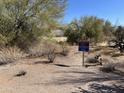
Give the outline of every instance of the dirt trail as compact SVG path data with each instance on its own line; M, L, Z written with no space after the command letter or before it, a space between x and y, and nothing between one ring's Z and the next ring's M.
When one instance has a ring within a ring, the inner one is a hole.
M102 83L108 84L111 82L118 84L120 82L124 81L124 80L123 76L115 75L117 74L107 73L103 73L98 70L99 66L86 68L81 66L81 52L80 54L77 50L77 47L73 47L70 52L69 56L65 57L57 57L54 64L45 64L45 60L39 58L27 59L19 60L17 63L17 64L12 65L12 64L5 66L0 67L0 93L74 93L72 92L78 93L82 93L84 92L79 92L77 88L82 87L86 89L88 88L88 84L94 82L103 84ZM20 71L23 70L27 72L26 76L16 77L13 76Z

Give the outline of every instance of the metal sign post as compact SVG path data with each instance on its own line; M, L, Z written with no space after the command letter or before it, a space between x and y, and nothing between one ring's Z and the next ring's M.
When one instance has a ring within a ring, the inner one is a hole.
M84 66L84 52L88 52L89 50L89 42L87 41L81 41L83 42L79 42L79 51L83 52L82 53L82 66Z
M82 53L82 66L84 66L84 50Z

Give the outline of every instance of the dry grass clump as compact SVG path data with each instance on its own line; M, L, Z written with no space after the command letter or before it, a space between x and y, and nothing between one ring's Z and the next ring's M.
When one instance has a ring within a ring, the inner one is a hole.
M56 54L57 53L61 51L60 45L57 44L57 43L46 40L45 40L43 41L42 41L36 44L35 45L30 47L29 50L29 55L35 57L39 57L47 55L49 51L50 51L54 50Z
M68 52L68 47L66 46L69 46L65 43L58 43L55 41L46 40L42 41L38 43L33 46L32 45L29 49L29 55L32 57L39 57L47 55L49 52L54 50L55 54L61 54L65 56L67 55L69 51Z
M91 50L89 51L92 53L99 51L103 50L102 49L101 47L96 47L98 48L94 48Z
M42 43L39 43L35 45L30 47L29 50L28 54L29 52L29 56L31 56L38 57L43 55L43 51L45 51L43 49L44 47Z
M108 55L112 55L114 51L110 50L105 50L101 52L103 53L101 54Z
M45 42L44 45L45 45L44 48L44 53L46 54L49 61L49 62L53 62L55 59L56 58L56 54L60 54L64 56L67 56L69 51L68 50L66 43L62 42L61 43L53 42Z
M49 40L43 40L33 46L29 48L29 53L30 57L48 57L46 58L50 61L48 62L53 62L56 57L56 54L61 54L65 56L68 54L68 50L67 47L65 43L60 43L62 44L55 42L57 41Z
M117 52L119 51L117 49L109 48L109 47L104 49L100 52L104 55L110 55L110 56L116 53Z
M20 48L14 47L3 47L5 48L1 48L0 51L0 64L4 64L11 63L18 59L25 57L26 57L26 54L19 49Z
M34 47L29 48L29 53L30 57L42 57L42 56L47 58L50 63L51 63L55 60L57 52L61 51L60 50L60 46L55 42L47 40L43 40L45 41L42 41L33 46Z
M115 53L111 56L114 57L124 56L124 53Z

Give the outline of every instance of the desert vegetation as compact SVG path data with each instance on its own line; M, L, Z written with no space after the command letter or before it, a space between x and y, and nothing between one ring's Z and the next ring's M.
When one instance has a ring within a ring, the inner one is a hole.
M19 50L20 48L20 55L21 53L21 51L27 54L31 55L40 56L46 54L48 55L48 58L51 62L51 55L54 55L55 47L56 49L57 43L56 45L54 40L54 43L52 39L51 40L52 35L51 31L58 28L57 27L59 26L58 18L59 20L63 15L64 10L66 5L66 1L65 0L61 1L57 0L59 1L52 0L54 1L44 0L38 0L34 1L26 0L25 1L13 0L12 1L2 0L0 4L2 5L0 13L0 38L1 36L0 43L1 47L7 48L10 47L14 47L14 46L18 47ZM18 54L12 54L16 56L17 55L18 57ZM0 50L3 52L4 49ZM11 51L9 48L8 51L10 50L11 53ZM4 56L6 55L7 56L5 53ZM18 52L19 52L19 51L15 51ZM45 37L45 41L44 39ZM55 7L52 7L53 6ZM1 54L2 56L2 53Z
M65 34L68 38L68 42L73 43L78 43L79 41L84 39L85 40L89 40L90 42L95 44L96 43L101 42L105 40L110 40L112 36L111 36L114 30L112 25L109 21L98 18L94 16L88 16L90 17L85 16L87 17L82 17L78 20L76 19L69 24L66 32L65 33Z
M123 93L124 89L123 79L124 73L124 62L124 28L121 24L120 26L114 25L108 20L103 19L96 16L83 16L79 18L72 20L69 24L64 24L61 22L68 6L68 0L0 0L0 78L1 88L0 93L42 93L49 93L50 90L53 93ZM80 41L89 41L89 51L86 53L84 53L84 67L82 67L82 53L78 51L78 45ZM75 85L79 91L74 92L70 89L76 89ZM54 31L59 30L59 35ZM12 87L16 87L15 89Z

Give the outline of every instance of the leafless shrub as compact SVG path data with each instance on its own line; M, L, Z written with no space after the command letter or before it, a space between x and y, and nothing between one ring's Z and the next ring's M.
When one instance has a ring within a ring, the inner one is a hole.
M56 42L52 41L46 41L48 42L44 42L44 55L46 55L50 63L54 62L54 61L56 57L56 52L57 54L60 50L60 47Z
M51 40L42 40L42 41L29 48L29 55L35 57L43 57L41 56L46 57L48 57L46 58L50 61L48 62L53 62L55 60L56 56L56 54L61 54L65 56L68 54L68 48L67 48L65 43L60 43L62 44L55 42L57 41Z
M100 63L101 66L102 64L102 60L101 55L95 55L95 57L93 57L87 58L86 62L89 63Z
M42 41L38 43L33 46L32 45L29 49L29 55L34 57L38 57L45 56L51 51L54 50L55 53L60 53L61 49L60 45L53 41L45 40L43 41Z
M56 55L55 53L55 49L51 49L53 50L49 50L47 56L50 63L53 63L55 59Z
M69 52L69 50L67 46L68 46L66 42L60 42L61 48L62 48L61 53L63 56L67 56Z
M36 44L35 45L30 47L29 50L28 54L29 52L29 56L34 57L39 57L43 55L44 50L44 46L42 42L40 42Z

